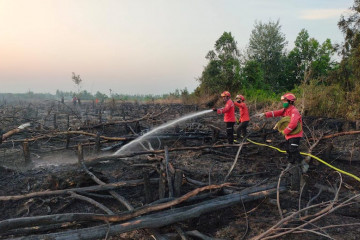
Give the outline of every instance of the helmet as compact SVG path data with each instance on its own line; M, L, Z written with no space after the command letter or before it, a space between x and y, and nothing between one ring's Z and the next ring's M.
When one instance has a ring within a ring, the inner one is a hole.
M245 97L242 95L236 95L236 99L241 99L239 100L245 101Z
M230 93L228 91L224 91L221 95L221 97L231 97Z
M281 95L281 100L295 101L296 99L295 95L291 93L288 93L284 94L282 97Z

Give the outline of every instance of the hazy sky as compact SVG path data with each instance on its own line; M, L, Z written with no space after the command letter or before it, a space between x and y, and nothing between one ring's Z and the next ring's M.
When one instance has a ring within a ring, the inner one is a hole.
M301 29L306 28L310 35L322 43L328 37L335 43L341 43L344 37L336 25L340 17L353 4L353 0L185 0L4 0L0 0L0 92L45 92L54 93L57 89L65 91L77 91L71 79L72 71L80 75L83 80L82 88L94 93L98 90L109 95L109 89L116 93L131 94L160 94L172 92L176 89L187 89L192 92L199 83L195 80L201 75L203 68L207 63L205 57L208 51L213 49L215 42L224 31L231 32L238 43L239 49L244 49L248 43L255 21L269 22L279 20L290 48Z

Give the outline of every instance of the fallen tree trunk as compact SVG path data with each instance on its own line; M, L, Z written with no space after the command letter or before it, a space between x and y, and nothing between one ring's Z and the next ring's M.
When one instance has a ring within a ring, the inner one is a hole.
M168 202L154 205L149 205L117 215L112 214L108 215L93 214L83 213L75 214L77 213L65 214L50 215L42 216L11 219L5 220L0 222L0 232L2 232L22 227L28 227L42 225L55 224L67 222L78 221L95 221L114 222L118 222L128 220L148 213L165 209L179 204L203 191L207 190L211 190L221 188L230 184L228 183L218 185L212 185L196 189L186 194L181 197Z
M108 225L104 225L74 230L70 230L65 232L53 233L40 235L26 236L27 237L12 238L17 240L24 239L30 239L34 240L41 239L68 240L98 239L103 237L131 231L138 229L149 228L156 228L161 227L196 217L206 213L222 209L241 202L247 202L262 198L276 193L276 188L266 190L247 194L235 193L202 202L194 205L168 210L142 217L137 218L128 222L123 223L110 226ZM281 187L279 191L285 191L285 187Z
M47 134L42 135L35 137L24 139L19 139L11 141L13 142L18 142L29 141L27 142L35 141L47 138L51 138L62 135L79 135L90 136L96 138L97 136L97 134L87 132L83 131L63 131L61 132L54 132ZM114 137L100 136L101 139L112 141L128 141L133 140L137 137ZM16 130L15 128L14 132Z
M30 123L26 123L21 125L20 126L5 133L1 135L0 136L1 140L0 138L0 144L8 138L15 134L16 134L22 131L26 128L30 126Z
M360 134L360 131L350 131L346 132L341 132L337 133L324 136L322 136L320 140L322 140L336 137L346 135L351 135ZM311 140L317 140L319 139L313 138L308 139Z
M135 186L140 185L144 183L143 179L139 179L141 180L132 180L106 184L102 185L92 186L79 188L63 189L64 190L47 191L35 192L27 194L22 195L4 196L0 196L0 201L18 200L36 197L50 196L57 195L67 194L71 194L71 192L90 192L106 190L110 190L121 187L130 186ZM157 178L152 178L154 179L150 179L151 183L157 183L159 179Z

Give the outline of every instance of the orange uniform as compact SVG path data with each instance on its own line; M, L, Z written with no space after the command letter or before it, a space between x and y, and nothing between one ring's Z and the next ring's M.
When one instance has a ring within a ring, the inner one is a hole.
M294 105L290 105L289 107L274 111L266 112L265 115L268 118L272 117L276 117L283 116L281 117L290 116L290 121L289 125L285 128L284 133L286 140L293 138L299 138L303 137L303 130L296 134L290 134L297 126L297 125L299 121L302 127L302 119L300 114L298 110Z
M248 121L250 120L249 113L247 106L244 102L238 103L239 102L234 102L235 106L237 106L239 108L240 114L240 120L238 121L243 122Z
M224 114L224 122L234 122L234 124L236 120L235 117L235 110L234 103L230 98L226 103L224 108L221 108L217 109L217 113L220 114Z

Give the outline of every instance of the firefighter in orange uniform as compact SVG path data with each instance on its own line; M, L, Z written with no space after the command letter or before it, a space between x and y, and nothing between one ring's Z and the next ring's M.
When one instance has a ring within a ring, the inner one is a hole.
M240 139L241 137L245 137L247 134L247 128L250 120L249 113L247 106L245 102L245 97L242 95L238 95L236 96L236 100L234 103L239 109L240 117L239 121L239 125L236 131L237 133L237 138Z
M302 118L298 110L294 105L296 98L294 94L290 93L286 93L280 98L283 104L283 108L279 110L262 113L255 116L260 117L265 116L266 118L275 117L283 117L290 116L290 121L287 126L282 132L285 137L286 141L286 150L288 155L287 158L289 163L301 163L303 159L300 153L299 149L300 141L303 136L302 122Z
M225 104L226 105L222 108L218 108L220 109L213 108L213 111L216 111L218 115L219 114L224 114L224 121L226 124L226 130L228 142L229 144L233 144L234 142L234 125L236 120L235 117L235 108L234 103L231 99L231 95L228 91L224 91L221 95Z

